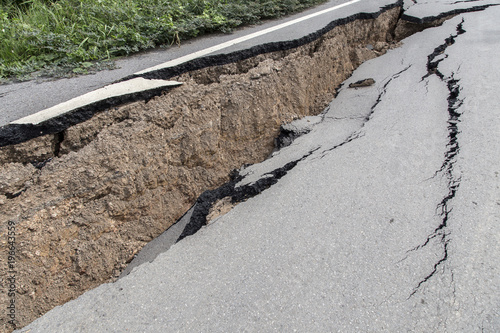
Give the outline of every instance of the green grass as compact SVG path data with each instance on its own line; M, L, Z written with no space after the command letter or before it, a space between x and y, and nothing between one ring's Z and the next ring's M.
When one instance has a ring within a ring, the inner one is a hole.
M30 79L36 71L40 75L56 75L79 74L109 66L112 59L155 47L177 44L184 40L212 32L229 32L238 26L256 23L263 19L276 18L327 1L325 0L134 0L30 0L25 1L13 0L0 0L0 78Z

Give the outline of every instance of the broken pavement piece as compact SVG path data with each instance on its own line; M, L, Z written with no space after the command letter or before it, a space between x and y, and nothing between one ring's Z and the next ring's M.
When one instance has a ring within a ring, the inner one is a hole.
M349 88L353 88L366 87L373 85L375 82L376 81L372 78L368 78L366 79L360 80L356 82L349 84Z

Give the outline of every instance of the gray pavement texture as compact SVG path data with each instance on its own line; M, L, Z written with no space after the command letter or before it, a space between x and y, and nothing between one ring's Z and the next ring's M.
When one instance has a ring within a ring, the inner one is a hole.
M500 6L492 6L482 11L460 14L436 28L427 29L404 40L402 46L363 64L344 84L337 97L320 116L298 122L292 125L307 132L262 163L244 168L239 186L253 183L293 161L300 161L273 186L242 203L195 234L175 244L152 261L141 265L117 282L103 285L62 306L55 308L19 332L391 332L500 332L500 322L500 113L499 100ZM373 77L375 85L349 89L349 83ZM441 8L428 1L428 7L421 4L422 12Z

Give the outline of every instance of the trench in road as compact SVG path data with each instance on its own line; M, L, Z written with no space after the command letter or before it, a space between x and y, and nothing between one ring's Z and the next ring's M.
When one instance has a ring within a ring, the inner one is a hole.
M107 109L87 121L60 132L21 144L2 148L0 154L3 174L18 175L26 182L9 184L3 200L2 220L17 220L20 244L19 270L27 274L19 279L24 288L19 294L20 311L23 315L19 325L24 325L56 305L63 303L100 284L114 279L141 247L172 224L195 202L203 206L195 217L202 226L206 221L206 214L215 201L227 194L236 202L256 194L270 186L303 159L297 160L275 170L254 187L246 187L234 193L234 186L229 183L217 189L228 180L230 171L246 163L254 163L265 159L273 147L273 140L278 135L280 124L305 115L319 113L335 94L335 89L363 61L378 54L366 46L371 44L382 53L387 47L387 32L391 38L401 13L397 7L377 14L375 19L358 19L340 26L310 43L283 51L279 50L223 65L194 70L177 75L176 79L186 82L183 86L151 100ZM201 195L208 188L216 191L210 193ZM332 69L325 73L324 67Z
M269 155L281 124L306 115L319 113L335 94L335 89L363 61L381 54L391 45L387 40L394 30L400 11L398 6L331 25L331 29L310 42L297 47L287 44L285 49L253 56L227 64L188 71L174 78L185 84L159 97L107 109L88 120L65 130L16 145L1 148L0 156L3 179L7 184L2 194L20 194L2 198L1 220L15 220L18 226L19 257L17 263L20 272L19 285L23 286L17 298L20 328L53 307L79 296L84 291L115 279L141 248L180 218L205 190L217 188L228 181L230 171L244 164L262 161ZM274 177L279 178L285 170L276 170Z

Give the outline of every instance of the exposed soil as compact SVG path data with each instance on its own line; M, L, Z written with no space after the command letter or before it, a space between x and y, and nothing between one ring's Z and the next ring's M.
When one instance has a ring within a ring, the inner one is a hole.
M17 328L23 327L56 306L62 304L103 283L114 281L124 267L145 244L164 231L186 212L204 190L215 188L227 181L232 169L264 160L274 148L273 143L281 125L301 117L320 113L335 95L335 90L362 62L380 55L395 45L393 37L400 14L400 7L384 11L377 19L361 19L335 28L312 43L292 49L259 55L239 62L192 71L173 78L184 84L148 101L139 101L106 110L86 121L57 134L43 136L21 144L0 148L0 238L3 249L7 247L8 221L16 226L16 312ZM0 305L8 302L6 282L3 278L0 290ZM213 210L212 218L225 212L227 203L223 202ZM9 332L13 329L3 314L0 318L2 330ZM7 265L1 264L0 277L7 277Z

